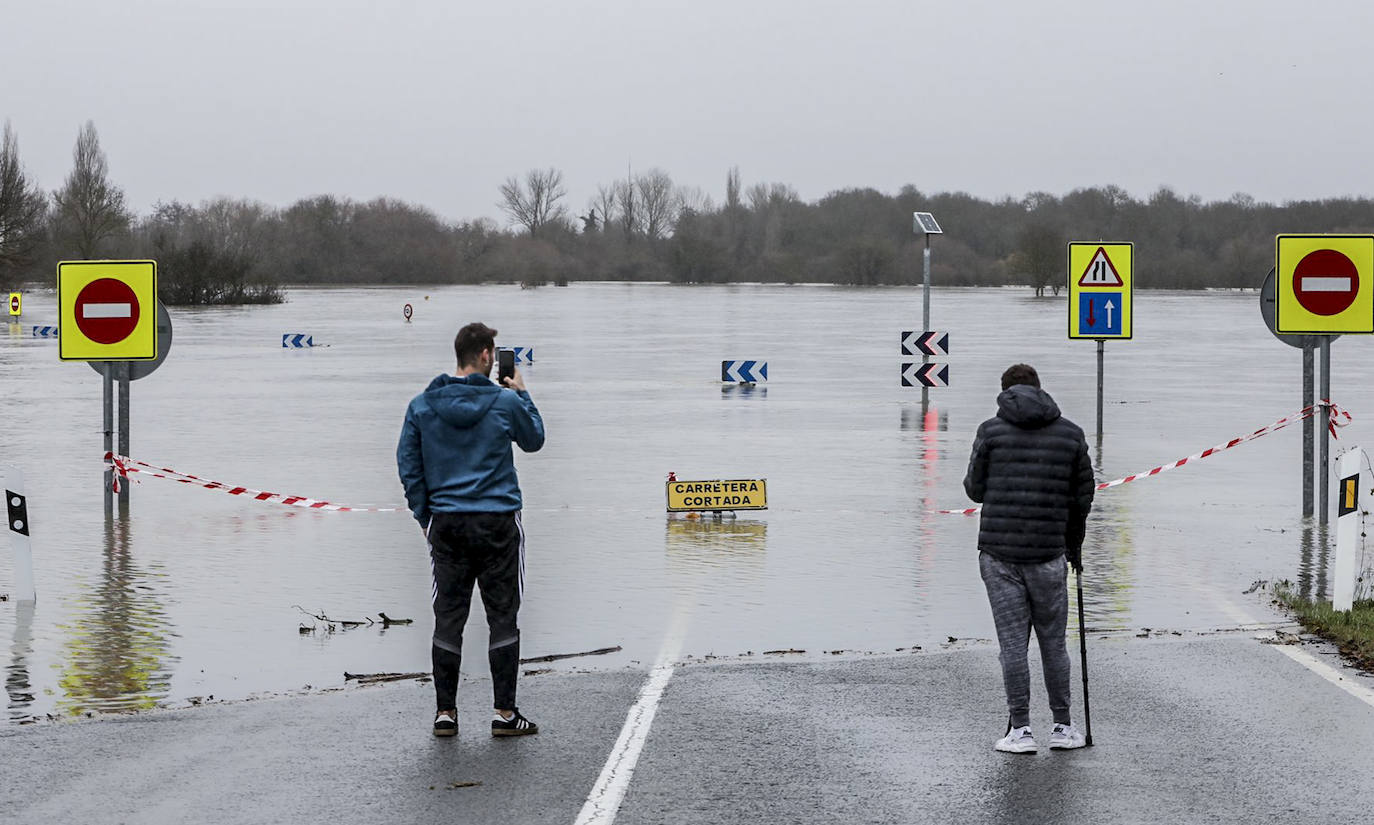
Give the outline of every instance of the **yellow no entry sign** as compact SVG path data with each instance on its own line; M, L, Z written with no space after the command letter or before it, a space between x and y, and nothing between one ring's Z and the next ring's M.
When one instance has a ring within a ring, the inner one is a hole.
M22 294L18 292L13 292L9 294L9 316L22 316Z
M667 512L743 510L767 510L766 479L686 481L666 481Z
M1275 330L1280 334L1374 334L1374 235L1293 235L1276 235L1276 295Z
M1068 335L1069 339L1128 339L1132 337L1133 243L1071 242L1068 246L1068 292L1069 296Z
M58 263L59 355L62 360L110 361L151 360L157 359L157 293L156 262L149 260L124 260L120 261L67 261Z

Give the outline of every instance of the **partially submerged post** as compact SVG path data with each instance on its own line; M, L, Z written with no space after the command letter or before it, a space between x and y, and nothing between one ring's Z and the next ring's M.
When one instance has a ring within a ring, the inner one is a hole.
M1332 582L1332 606L1334 610L1349 611L1353 605L1356 576L1356 563L1361 537L1361 512L1359 504L1359 489L1361 477L1361 464L1363 452L1356 446L1343 454L1340 463L1340 478L1337 492L1338 500L1337 539Z
M36 598L30 538L30 527L22 473L17 468L7 467L6 472L5 500L8 524L11 536L15 583L15 599L20 602L34 602Z

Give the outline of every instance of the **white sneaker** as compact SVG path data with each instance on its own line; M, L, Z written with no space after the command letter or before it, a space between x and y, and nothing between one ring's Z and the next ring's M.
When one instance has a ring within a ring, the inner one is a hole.
M1011 753L1037 753L1037 745L1033 737L1030 727L1024 726L1017 728L1010 729L1004 737L996 742L995 747L996 751Z
M1049 746L1051 750L1058 749L1075 749L1084 747L1086 743L1084 736L1071 725L1055 724L1049 739Z

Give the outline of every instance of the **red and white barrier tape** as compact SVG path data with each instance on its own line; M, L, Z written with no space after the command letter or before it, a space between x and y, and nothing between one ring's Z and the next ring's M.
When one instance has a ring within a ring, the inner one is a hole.
M1161 473L1210 456L1281 429L1291 424L1319 414L1322 404L1328 408L1328 428L1333 437L1337 437L1337 428L1345 426L1352 420L1350 414L1327 400L1320 404L1310 406L1246 435L1240 436L1229 441L1167 464L1155 467L1149 470L1098 484L1095 489L1099 491L1157 475ZM937 510L936 514L961 515L973 515L980 512L981 506L963 509Z
M213 490L220 490L231 495L247 497L257 501L280 504L307 509L343 512L409 512L405 507L351 507L308 498L261 491L205 479L168 468L162 468L124 456L106 452L104 459L113 468L115 475L115 489L117 493L120 479L128 479L130 473L150 476L198 486Z

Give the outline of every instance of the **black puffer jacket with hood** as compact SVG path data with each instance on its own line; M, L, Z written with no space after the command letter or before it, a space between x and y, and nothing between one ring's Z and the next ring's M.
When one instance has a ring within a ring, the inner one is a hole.
M1082 429L1064 417L1049 394L1030 385L1015 385L999 394L997 416L982 423L977 431L964 486L970 498L983 504L978 543L979 550L1008 563L1034 563L1048 561L1080 548L1096 485Z

